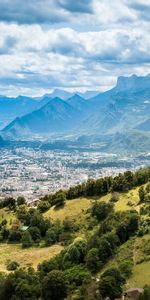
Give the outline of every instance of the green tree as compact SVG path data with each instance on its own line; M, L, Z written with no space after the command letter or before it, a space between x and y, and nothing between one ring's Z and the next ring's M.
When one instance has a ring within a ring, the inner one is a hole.
M32 246L33 242L33 241L29 232L27 231L23 233L21 243L22 241L22 248L27 248Z
M85 260L87 268L92 272L90 273L96 273L98 270L100 266L99 256L98 249L96 248L92 248L87 254Z
M41 237L40 231L38 227L34 226L35 227L30 227L29 230L29 232L33 241L38 243L40 241Z
M19 196L17 199L17 204L18 206L26 204L26 200L23 196Z
M50 207L50 205L48 201L40 201L38 205L38 210L42 213L46 212Z
M73 263L76 264L80 263L80 253L78 249L75 245L72 245L69 249L67 253L68 255L69 260Z
M140 203L144 202L145 195L145 191L143 186L142 185L139 189L139 195Z
M55 197L54 200L54 204L56 208L58 208L64 206L66 200L66 196L64 192L58 192Z
M102 294L102 299L106 299L104 298L108 297L111 299L109 300L114 300L115 298L119 298L122 294L122 288L120 284L121 283L116 282L115 278L114 278L111 276L107 276L102 278L101 279L99 283L99 289L101 296Z
M78 286L82 285L83 281L88 280L86 279L90 279L90 277L91 277L89 272L84 268L86 267L79 265L75 265L77 266L74 266L64 271L65 277L67 281L70 285L75 283L77 287Z
M132 275L133 263L134 262L128 261L122 261L119 265L119 269L121 273L124 277L125 278L127 279L128 278Z
M139 296L139 300L149 300L150 298L150 285L149 287L148 285L144 287L144 289L143 293Z
M67 285L65 277L63 272L58 270L54 270L49 273L45 277L42 282L42 299L45 300L64 300L67 295Z
M95 202L92 207L91 210L91 215L94 217L96 217L98 221L103 221L112 211L113 213L113 204L111 203L99 202L101 203Z
M46 247L47 246L49 246L55 244L57 239L56 236L56 234L53 228L49 228L46 233L45 240Z

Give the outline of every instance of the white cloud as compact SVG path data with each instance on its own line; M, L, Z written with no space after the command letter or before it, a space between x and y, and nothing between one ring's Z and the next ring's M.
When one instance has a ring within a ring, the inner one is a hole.
M149 73L150 55L149 24L148 19L143 18L143 13L147 7L146 1L136 0L132 2L128 0L116 0L112 2L105 0L93 0L93 12L87 13L85 7L83 7L81 1L77 3L78 5L70 7L69 2L65 0L57 1L57 8L61 1L61 14L65 14L65 21L63 24L59 22L54 26L48 24L43 26L40 22L34 22L30 25L4 22L0 24L0 76L1 80L0 93L18 94L23 93L33 93L33 90L42 91L46 91L53 87L76 88L98 88L105 89L114 84L118 75L125 75L134 73L141 74ZM56 4L54 10L56 14Z

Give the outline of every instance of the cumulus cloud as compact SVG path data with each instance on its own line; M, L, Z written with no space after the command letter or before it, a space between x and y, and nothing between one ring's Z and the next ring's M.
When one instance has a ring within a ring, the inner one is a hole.
M2 0L0 3L0 21L11 22L15 22L21 24L34 24L53 23L57 23L67 21L69 17L69 12L88 13L92 13L92 0L79 0L75 1L65 0L30 0L22 1L20 5L20 0Z
M112 86L115 82L118 75L126 75L134 73L143 74L149 73L150 60L149 19L143 16L150 7L145 0L135 0L131 2L130 0L116 0L112 2L105 0L78 0L74 1L66 0L31 0L27 0L19 7L20 0L6 0L0 2L0 20L4 22L0 22L0 78L1 80L0 93L18 94L22 93L26 94L36 94L57 87L73 89L79 89L83 88L88 89L106 89Z
M79 0L75 1L65 0L58 0L58 4L65 9L71 12L86 13L93 13L92 0Z

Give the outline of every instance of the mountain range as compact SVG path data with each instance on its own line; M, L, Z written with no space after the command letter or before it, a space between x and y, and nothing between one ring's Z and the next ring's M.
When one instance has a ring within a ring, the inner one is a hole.
M71 94L65 91L56 91L52 94L45 95L44 97L38 99L23 97L19 97L12 100L7 98L2 101L7 103L3 107L3 112L11 111L10 116L11 122L1 130L2 136L14 139L18 139L37 136L44 137L49 137L56 134L78 134L76 135L89 134L106 135L126 132L131 130L143 132L150 132L150 75L144 76L139 76L133 75L129 77L124 77L122 76L118 78L116 86L110 90L102 93L96 94L88 100L78 94ZM0 114L2 114L1 107L1 97L0 100ZM16 118L12 119L16 112L17 114ZM21 107L17 108L20 101ZM26 110L22 110L24 106ZM57 95L62 95L61 98Z

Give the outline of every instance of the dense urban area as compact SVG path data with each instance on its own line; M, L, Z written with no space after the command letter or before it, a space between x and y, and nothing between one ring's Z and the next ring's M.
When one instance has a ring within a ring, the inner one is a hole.
M102 153L94 150L89 152L88 151L72 150L70 151L66 150L42 150L23 147L14 149L2 148L0 150L0 196L12 195L15 197L22 195L24 195L27 200L35 199L46 193L56 192L58 190L67 188L85 181L89 178L97 178L108 175L112 176L129 169L135 170L134 169L145 166L148 162L150 158L150 154L147 153L136 156L118 156L114 154Z

